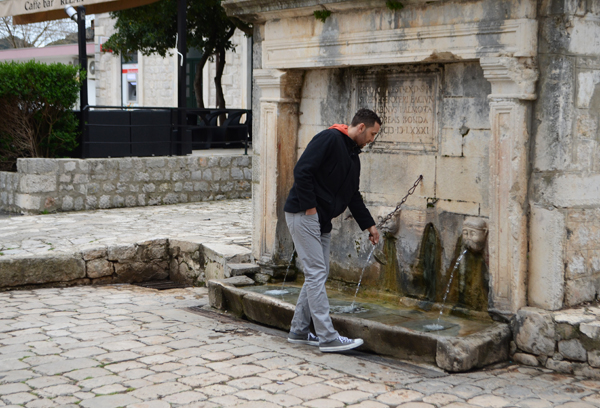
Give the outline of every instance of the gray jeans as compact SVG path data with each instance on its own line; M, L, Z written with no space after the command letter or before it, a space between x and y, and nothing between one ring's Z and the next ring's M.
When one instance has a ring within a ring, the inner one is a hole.
M296 334L308 334L311 317L315 328L316 334L319 338L321 343L333 341L338 338L339 334L334 328L329 313L330 309L325 286L329 271L329 256L331 233L322 234L317 214L307 215L303 212L294 214L285 212L288 227L293 239L298 257L304 269L305 281L298 299L290 331Z

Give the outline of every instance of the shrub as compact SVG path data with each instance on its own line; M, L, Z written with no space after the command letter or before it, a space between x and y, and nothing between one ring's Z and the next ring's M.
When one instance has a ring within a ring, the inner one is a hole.
M77 147L78 123L71 109L76 103L82 78L77 67L57 63L49 65L32 61L24 63L10 62L0 64L0 170L14 170L17 157L63 157Z

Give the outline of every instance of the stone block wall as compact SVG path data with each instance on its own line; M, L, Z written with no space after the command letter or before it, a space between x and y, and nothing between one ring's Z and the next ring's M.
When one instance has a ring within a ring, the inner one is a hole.
M513 321L513 340L511 354L513 360L519 363L532 366L541 366L558 372L578 375L600 379L600 308L596 306L583 306L578 308L553 312L531 307L522 308L516 315Z
M175 157L88 159L19 159L17 165L18 173L0 172L0 210L33 214L42 212L102 209L193 202L251 197L251 160L248 155L201 157L197 156Z
M7 172L0 172L0 209L11 211L15 204L15 193L18 189L19 182L19 178L17 173Z
M203 285L209 278L218 279L231 277L229 269L223 267L229 262L251 262L250 249L236 245L214 244L159 238L136 243L107 246L93 246L83 247L74 253L55 253L45 256L0 257L0 290L20 287L44 285L48 286L63 285L133 283L169 279L176 282L194 286Z
M596 299L600 293L600 198L600 4L595 1L547 0L539 4L539 66L540 74L532 124L533 136L533 164L530 193L532 234L529 267L532 277L528 292L529 305L552 310L576 305Z

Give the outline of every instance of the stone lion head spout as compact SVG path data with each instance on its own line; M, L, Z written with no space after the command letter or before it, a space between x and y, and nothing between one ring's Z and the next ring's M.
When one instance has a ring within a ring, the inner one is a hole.
M483 251L485 247L488 232L487 223L480 218L472 217L465 218L463 225L462 236L463 246L473 253L479 253Z

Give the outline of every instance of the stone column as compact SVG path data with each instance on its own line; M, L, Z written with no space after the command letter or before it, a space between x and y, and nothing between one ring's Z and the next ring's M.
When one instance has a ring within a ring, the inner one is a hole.
M505 315L513 314L520 308L526 305L527 294L528 212L528 185L530 121L532 100L536 99L535 84L538 74L532 59L500 57L498 58L481 58L480 63L484 71L484 76L492 85L492 92L489 96L490 108L491 136L489 153L490 167L490 190L491 210L489 228L490 310Z
M283 209L289 190L293 183L293 170L297 157L298 117L303 71L286 71L262 69L254 71L254 82L260 89L260 114L259 135L253 146L254 152L253 173L255 173L253 187L253 256L261 265L269 267L286 264L291 256L293 245L285 221Z

